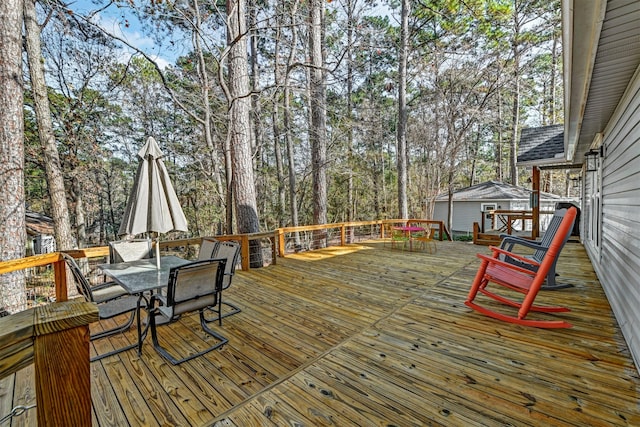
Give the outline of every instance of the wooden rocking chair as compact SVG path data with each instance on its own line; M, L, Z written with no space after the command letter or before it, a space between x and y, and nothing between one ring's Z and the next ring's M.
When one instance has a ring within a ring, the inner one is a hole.
M482 261L468 295L465 305L488 316L511 323L543 328L567 328L573 326L565 321L541 320L531 320L525 318L530 311L546 312L550 313L571 311L565 307L533 305L534 301L548 274L555 262L566 239L567 235L571 232L577 211L573 206L566 213L541 263L496 247L490 247L493 255L476 254ZM474 302L478 292L512 307L518 308L517 317L497 312L489 308L481 306ZM489 282L525 294L522 303L501 295L487 289ZM501 255L513 258L524 264L536 267L536 271L506 262L500 259Z
M502 239L500 248L509 252L514 252L514 247L523 247L535 250L532 255L526 255L525 257L535 261L541 263L554 237L558 230L568 209L564 208L556 211L553 216L544 235L540 241L534 241L515 236L501 234ZM556 256L556 260L552 265L547 273L546 282L541 289L544 290L554 290L572 287L571 284L556 283L556 264L559 256ZM529 270L536 271L538 267L533 267L527 263L521 263L517 260L509 257L500 257L511 264L518 265ZM572 233L568 233L560 249L565 245L571 234Z

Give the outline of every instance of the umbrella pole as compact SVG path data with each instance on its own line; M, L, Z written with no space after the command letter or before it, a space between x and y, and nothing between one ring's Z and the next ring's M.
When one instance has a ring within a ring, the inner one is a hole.
M156 261L157 269L160 269L160 251L159 244L158 233L156 233L156 242L155 246L156 252Z

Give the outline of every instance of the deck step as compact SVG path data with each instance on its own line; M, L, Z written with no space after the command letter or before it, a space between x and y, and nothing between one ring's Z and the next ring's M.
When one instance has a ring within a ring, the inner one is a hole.
M490 246L489 245L499 246L501 239L499 235L494 234L478 233L474 240L473 244L480 245Z

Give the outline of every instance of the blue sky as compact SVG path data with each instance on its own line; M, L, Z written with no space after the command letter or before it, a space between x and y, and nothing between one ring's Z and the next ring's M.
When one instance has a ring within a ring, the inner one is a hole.
M157 41L142 33L140 22L125 8L119 8L114 5L107 9L100 12L93 17L93 22L98 25L109 33L125 40L132 45L143 51L153 59L163 68L178 57L178 53L167 46L159 45ZM80 14L85 15L98 9L98 7L89 0L78 0L71 3L69 8ZM121 51L123 62L127 60L135 51L123 45Z
M114 3L108 8L101 11L94 16L93 21L109 33L123 39L144 52L157 62L160 67L164 68L175 61L181 55L189 53L180 46L190 46L190 43L160 44L155 40L143 33L141 24L130 10L128 6L118 7ZM70 9L83 15L93 12L101 8L89 0L77 0L70 3ZM368 15L389 15L393 20L393 15L387 6L381 2L369 7ZM121 50L122 62L126 62L135 51L123 45ZM327 3L327 8L339 8L343 7L337 3Z

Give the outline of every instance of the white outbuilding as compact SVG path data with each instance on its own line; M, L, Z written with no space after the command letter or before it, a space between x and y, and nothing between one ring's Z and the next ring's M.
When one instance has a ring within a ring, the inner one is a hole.
M453 194L453 212L451 229L452 235L472 235L474 221L482 225L483 221L486 229L491 227L492 216L489 212L495 210L513 210L517 211L530 210L530 201L532 190L496 181L488 181L476 185L456 190ZM553 194L540 192L541 230L546 229L546 224L552 215L545 215L541 213L547 212L551 214L555 211L557 202L573 202L573 200L561 197ZM435 199L433 219L447 222L448 214L448 194L441 194ZM531 224L525 224L525 229L530 229Z

